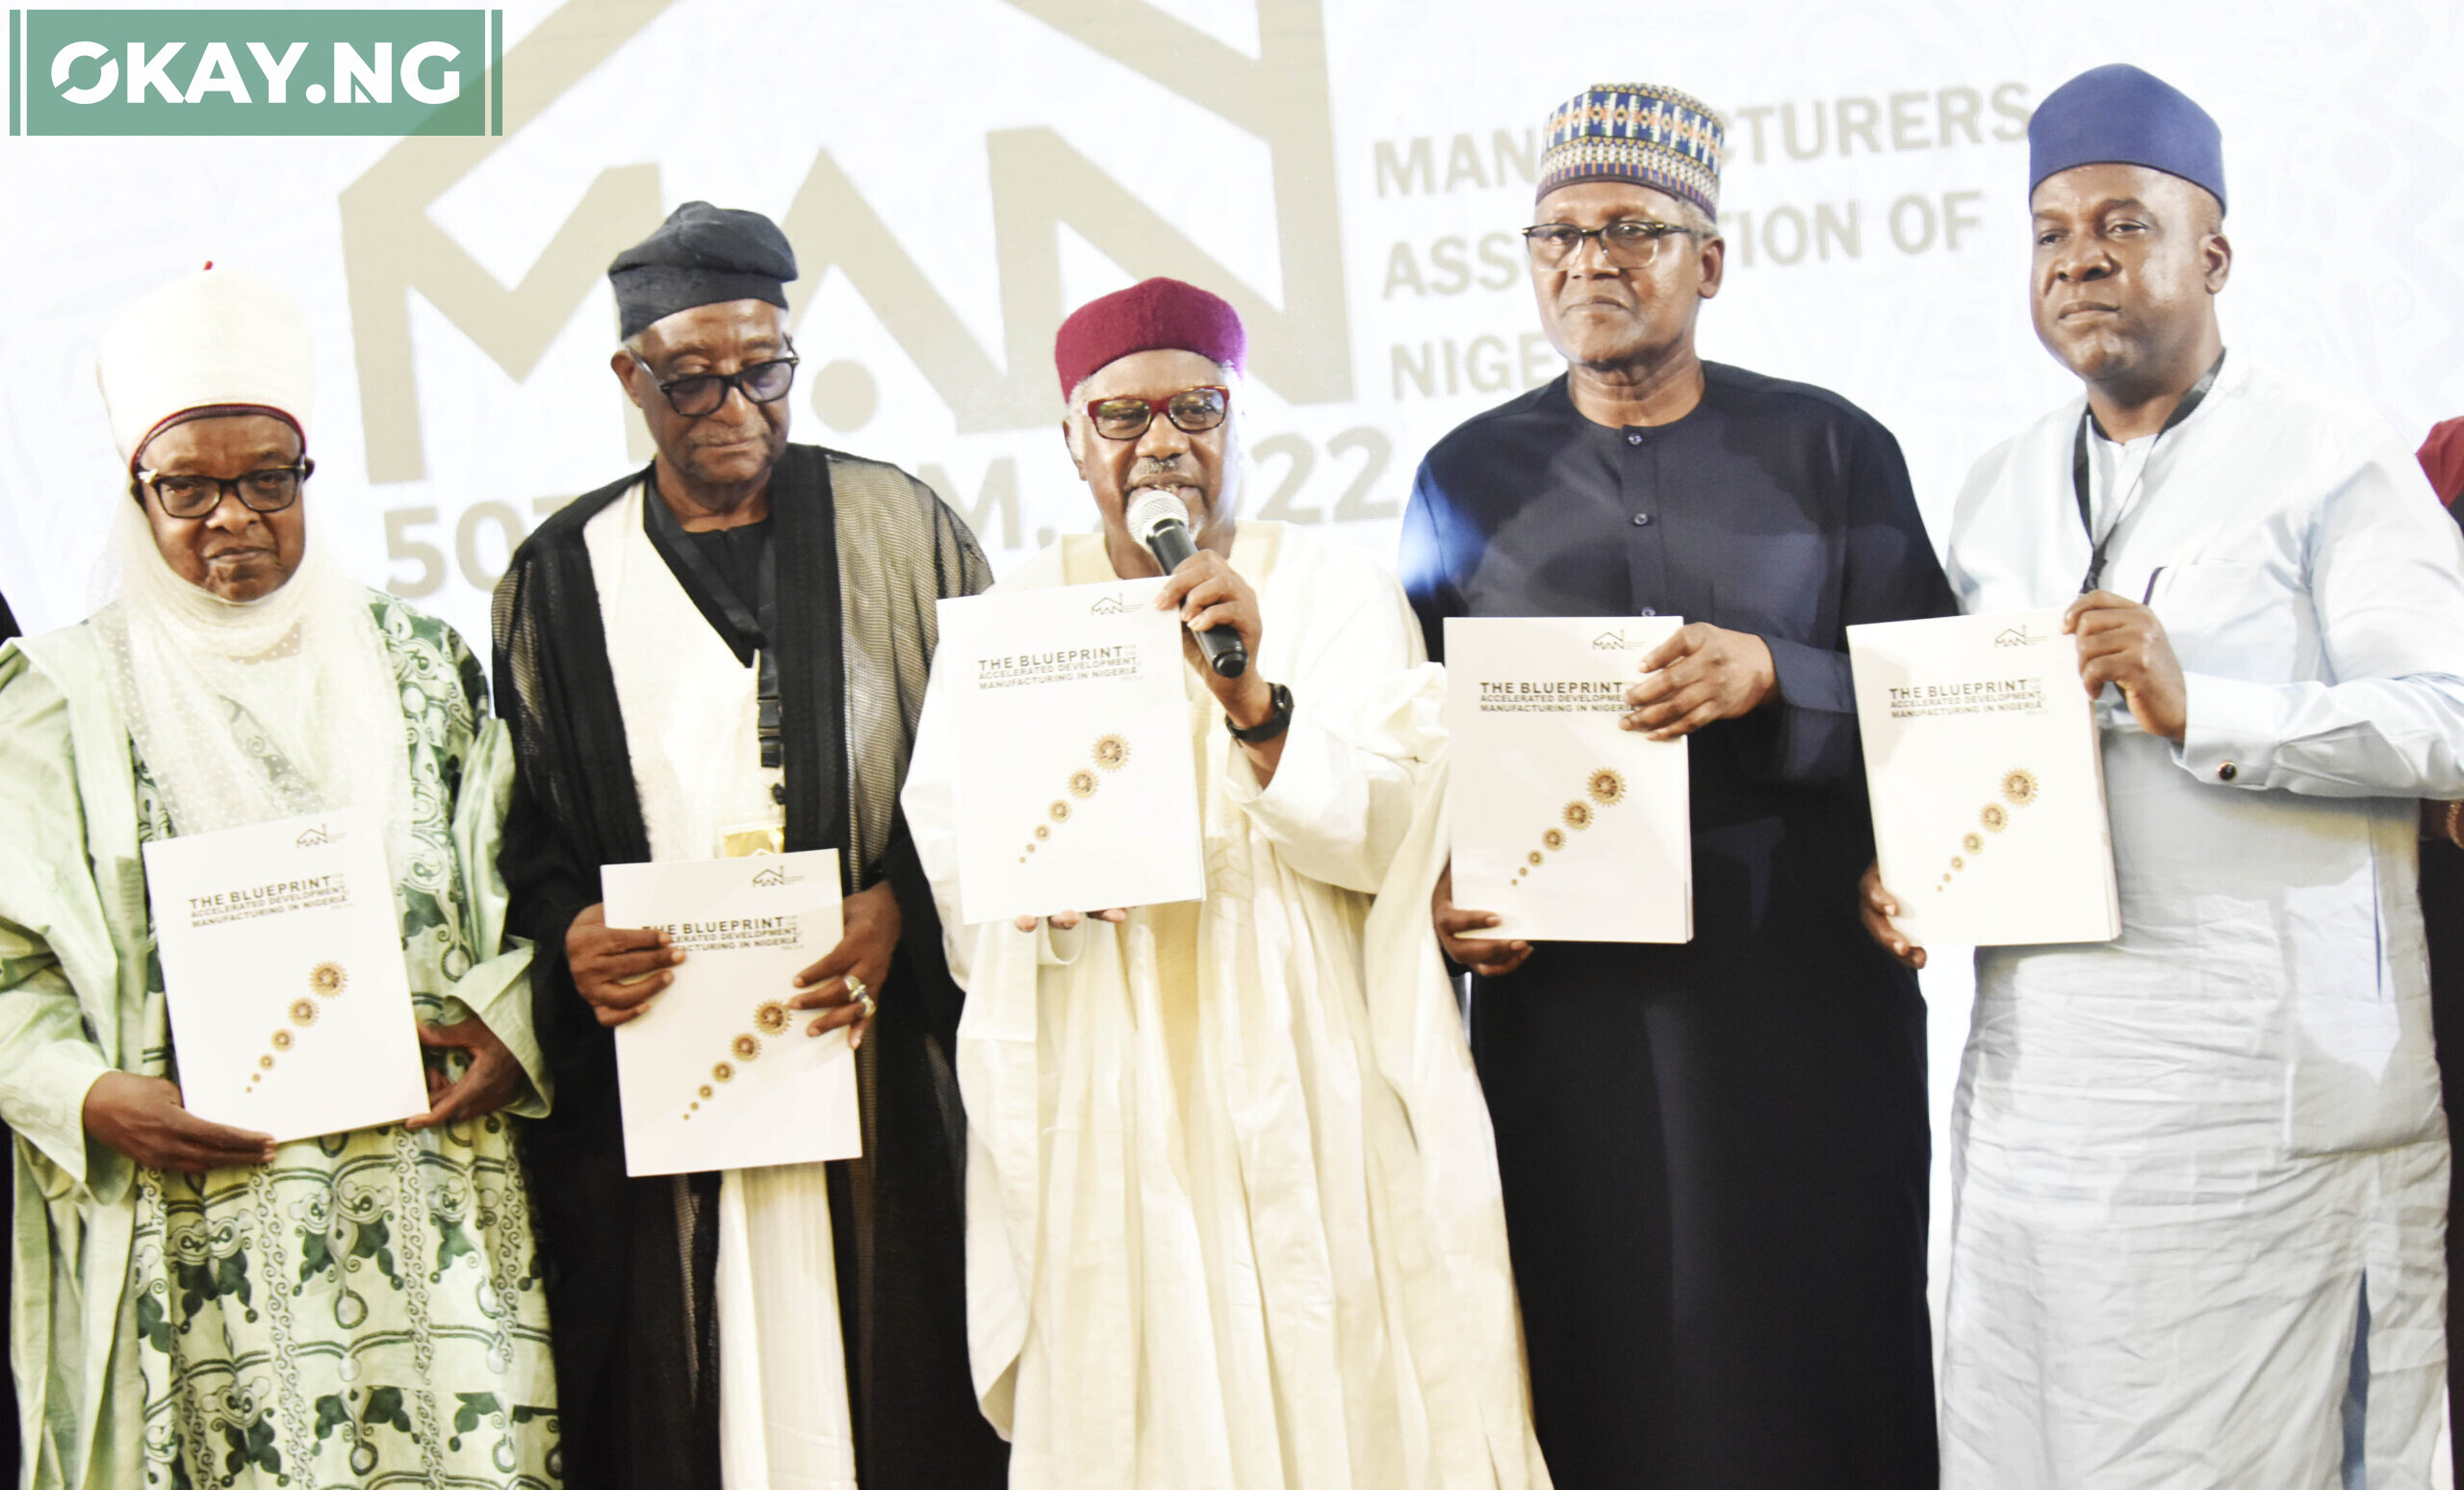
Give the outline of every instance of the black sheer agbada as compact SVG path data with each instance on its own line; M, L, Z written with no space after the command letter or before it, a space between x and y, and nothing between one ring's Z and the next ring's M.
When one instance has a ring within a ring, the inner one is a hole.
M951 1065L961 995L946 971L937 912L896 809L937 631L934 601L986 589L991 571L963 524L923 485L893 467L810 447L788 446L771 478L788 849L838 849L853 890L889 880L904 912L904 942L857 1061L866 1157L830 1166L840 1301L860 1476L868 1490L999 1484L1007 1451L978 1412L968 1373L963 1288L962 1116ZM494 596L495 675L521 768L500 856L515 931L536 941L535 1019L555 1086L552 1116L533 1126L528 1154L555 1341L568 1484L613 1490L717 1490L716 1174L635 1180L626 1177L612 1040L576 991L562 951L574 916L601 899L598 866L651 858L583 528L646 475L637 472L573 501L522 545Z

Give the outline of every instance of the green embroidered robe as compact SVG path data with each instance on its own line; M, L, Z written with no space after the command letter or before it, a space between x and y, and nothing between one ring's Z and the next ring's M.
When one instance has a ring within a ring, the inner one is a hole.
M144 1170L83 1132L82 1102L94 1078L111 1068L176 1079L139 846L170 831L108 684L105 655L89 626L0 648L0 1110L16 1133L12 1351L33 1487L426 1485L543 1486L557 1483L553 1379L526 1193L516 1151L517 1118L546 1112L546 1074L530 1026L527 945L507 943L495 849L513 764L475 661L449 627L385 596L370 597L401 693L413 788L414 852L400 884L405 964L424 1023L477 1015L520 1060L528 1083L515 1106L475 1121L414 1134L397 1125L282 1144L272 1165L192 1175Z

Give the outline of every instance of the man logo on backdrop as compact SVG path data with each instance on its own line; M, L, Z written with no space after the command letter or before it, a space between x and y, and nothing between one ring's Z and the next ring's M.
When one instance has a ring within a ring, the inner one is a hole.
M479 136L501 133L500 10L54 10L12 11L10 134L38 136Z
M1258 0L1260 53L1249 57L1142 0L1005 0L1011 7L1256 137L1267 146L1283 303L1276 305L1049 126L988 129L983 137L991 192L992 257L1003 321L998 346L981 341L826 146L809 159L780 222L806 271L788 292L791 325L834 270L851 284L953 415L961 434L1041 430L1050 424L1048 345L1065 313L1060 249L1065 227L1135 274L1166 274L1204 284L1233 302L1251 333L1250 372L1294 403L1345 402L1354 397L1322 0ZM434 202L510 140L443 151L398 145L340 194L368 475L377 485L424 481L429 473L409 308L416 295L518 382L526 380L603 277L608 257L656 225L668 207L655 165L612 163L603 167L518 283L506 286L429 214ZM563 497L532 496L528 510L495 497L469 504L452 520L426 502L385 513L394 591L418 599L437 592L456 567L475 589L493 584L497 559ZM513 49L521 83L508 108L513 135L657 19L674 0L567 0ZM1028 544L1014 456L994 456L971 500L930 461L918 470L996 551ZM878 405L873 371L843 357L822 365L808 380L813 413L837 431L862 427ZM1391 452L1382 433L1366 429L1328 442L1330 460L1363 450L1365 489ZM1296 435L1257 444L1258 457L1291 461L1279 492L1297 486L1314 455ZM632 457L648 458L645 431L628 418Z
M1228 122L1264 149L1266 172L1249 193L1261 244L1230 244L1154 210L1106 157L1029 115L989 119L978 136L988 190L983 270L995 288L997 321L972 327L904 235L911 229L872 203L832 142L771 165L787 206L779 218L808 270L789 295L792 323L827 280L849 286L962 435L1002 438L910 457L996 555L1046 543L1058 514L1030 488L1027 448L1049 437L1048 344L1064 311L1064 247L1081 242L1133 276L1161 273L1203 284L1232 301L1252 332L1251 374L1289 405L1352 407L1352 422L1260 431L1254 440L1256 517L1309 524L1392 522L1401 505L1390 475L1434 418L1421 401L1505 395L1554 377L1561 365L1542 335L1502 329L1527 295L1519 246L1500 224L1523 221L1534 155L1530 120L1437 118L1426 136L1358 141L1354 190L1377 204L1363 222L1343 218L1325 0L1256 0L1254 50L1240 50L1148 0L1001 0L1004 5L1189 110ZM440 474L422 398L414 321L430 311L515 384L526 383L603 281L608 257L656 224L680 190L652 159L578 160L581 190L512 275L434 207L519 136L679 7L679 0L564 0L506 41L498 10L41 10L11 13L12 131L38 135L393 135L404 137L337 193L359 429L370 485L398 491L374 513L392 592L454 607L491 589L510 550L570 493L457 484L449 501L424 490ZM1895 92L1747 102L1735 108L1742 155L1785 166L1876 153L2008 145L2026 111L2023 86L1979 82ZM1961 250L1975 190L1912 186L1902 199L1740 202L1730 229L1743 263L1855 262L1883 225L1902 254ZM798 397L828 430L883 440L880 350L839 347L809 370ZM1494 307L1500 325L1433 321L1416 312L1460 292ZM1394 236L1347 273L1346 242L1362 232ZM1457 192L1496 193L1473 218L1489 229L1467 236ZM627 413L629 455L647 459L646 435Z

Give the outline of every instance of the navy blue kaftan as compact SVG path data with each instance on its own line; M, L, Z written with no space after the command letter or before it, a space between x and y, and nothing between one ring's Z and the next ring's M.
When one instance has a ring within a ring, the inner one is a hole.
M1403 527L1401 573L1435 656L1447 616L1675 615L1761 636L1772 650L1779 689L1763 709L1693 734L1690 758L1696 938L1685 946L1543 943L1516 973L1474 982L1473 1045L1493 1116L1542 1446L1560 1490L1693 1487L1827 1490L1934 1485L1936 1450L1925 1281L1929 1142L1923 1007L1914 983L1861 932L1855 895L1872 849L1843 627L1956 613L1892 436L1861 409L1818 389L1707 364L1703 402L1678 422L1612 429L1577 413L1563 378L1466 422L1424 460Z

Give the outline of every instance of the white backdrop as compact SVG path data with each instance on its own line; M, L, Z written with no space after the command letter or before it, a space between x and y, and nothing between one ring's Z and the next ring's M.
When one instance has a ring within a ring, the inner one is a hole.
M512 541L556 502L621 474L645 449L604 365L615 335L603 264L685 198L760 209L784 221L801 256L795 435L916 468L960 506L1001 566L1092 517L1059 446L1049 333L1068 307L1150 272L1176 272L1232 295L1252 321L1249 511L1327 524L1345 539L1387 553L1418 452L1462 418L1558 371L1539 336L1512 230L1527 222L1540 123L1553 103L1595 81L1656 80L1694 91L1729 114L1730 281L1702 322L1706 355L1838 389L1899 434L1929 518L1940 519L1969 461L2068 389L2027 323L2023 119L2037 98L2078 69L2118 59L2146 66L2201 100L2223 125L2237 268L2223 309L2234 349L2360 393L2408 434L2464 409L2463 9L2451 2L1787 0L1562 13L1461 0L1222 0L1161 9L1139 0L571 0L505 8L507 132L502 140L29 140L0 141L13 211L0 218L0 586L30 629L70 623L90 610L106 516L120 488L90 366L101 327L138 293L211 259L276 273L296 292L321 336L312 514L360 577L420 598L486 650L485 595ZM1938 1114L1945 1110L1966 1003L1963 977L1935 975Z

